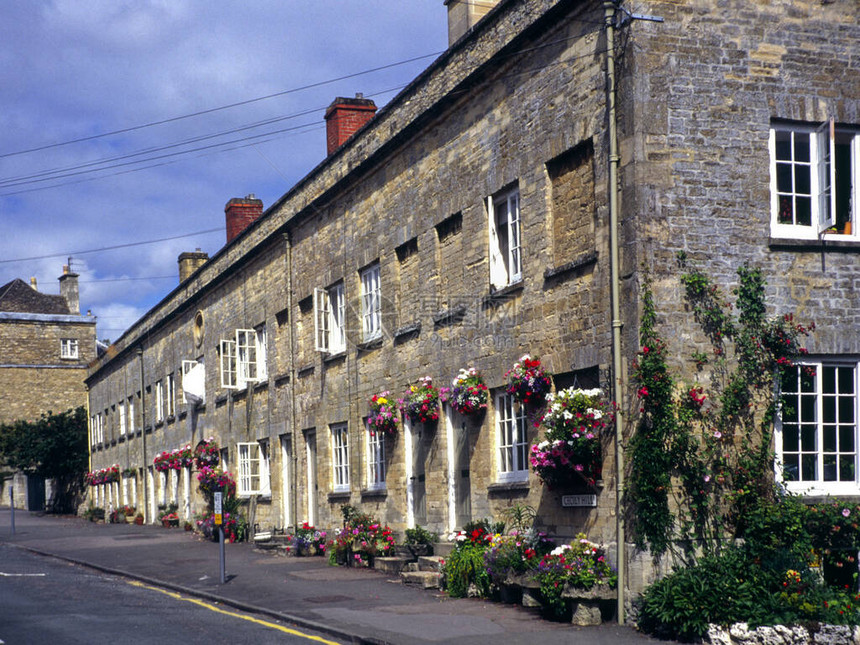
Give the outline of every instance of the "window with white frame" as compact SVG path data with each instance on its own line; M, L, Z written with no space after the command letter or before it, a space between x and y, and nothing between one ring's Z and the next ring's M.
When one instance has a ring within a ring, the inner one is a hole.
M813 239L823 233L858 236L857 228L860 215L858 200L860 181L860 128L837 127L833 119L820 124L773 124L770 131L771 201L771 232L774 237Z
M268 379L267 360L268 348L267 329L265 324L261 324L254 329L256 336L255 340L256 346L257 368L257 376L256 380L260 382Z
M237 469L238 473L237 486L238 495L258 495L267 496L271 495L269 471L268 450L268 442L252 442L248 443L238 443L237 448Z
M126 406L122 402L118 404L119 424L120 435L123 436L127 433L127 425Z
M489 240L489 262L491 286L496 290L518 282L522 280L522 257L519 194L518 186L487 198Z
M786 370L780 380L781 407L776 429L777 471L789 491L807 494L858 494L858 450L857 446L858 362L854 359L809 361Z
M266 366L260 367L260 360L265 361L265 327L262 326L262 339L259 332L261 328L253 329L236 329L234 339L221 339L219 347L221 386L227 389L244 389L249 382L258 382L266 377Z
M127 418L127 425L129 433L134 433L136 424L135 419L135 404L133 396L129 396L127 400L126 410Z
M164 422L164 385L162 380L158 380L155 385L156 393L155 393L156 423Z
M333 355L343 352L346 346L345 321L345 295L343 282L340 282L326 289L314 289L315 350L325 352Z
M166 414L168 418L175 416L175 377L173 373L169 373L166 378Z
M65 338L61 340L61 350L60 355L62 359L77 359L79 356L79 344L77 339Z
M496 397L496 416L498 451L498 481L524 481L528 479L528 452L526 411L512 396L505 393L499 393Z
M334 492L341 492L348 491L350 486L349 467L348 427L346 423L341 424L331 425L332 454L333 488Z
M197 400L201 403L205 402L205 367L203 355L196 360L183 360L181 365L182 379L182 403L189 403L190 398Z
M367 488L371 490L379 490L386 488L386 475L384 441L384 433L374 430L372 426L368 422L367 442Z
M377 338L382 334L381 312L380 265L375 263L361 272L361 306L363 341L369 341Z
M104 442L104 417L102 413L97 413L95 419L95 423L94 436L96 444L100 444Z

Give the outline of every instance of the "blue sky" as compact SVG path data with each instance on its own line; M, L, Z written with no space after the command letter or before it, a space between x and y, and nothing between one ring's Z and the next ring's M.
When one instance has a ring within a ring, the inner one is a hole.
M73 270L80 274L81 308L98 316L98 338L114 339L178 284L177 255L199 248L213 255L225 242L223 207L229 199L253 193L268 207L325 156L324 109L335 96L353 96L359 91L382 107L447 46L447 17L443 0L95 0L4 0L0 25L0 222L0 283L36 276L40 292L59 293L57 278L71 255ZM419 57L424 58L375 72L360 73ZM181 235L185 237L150 244L128 245ZM212 109L241 102L248 103L223 110Z

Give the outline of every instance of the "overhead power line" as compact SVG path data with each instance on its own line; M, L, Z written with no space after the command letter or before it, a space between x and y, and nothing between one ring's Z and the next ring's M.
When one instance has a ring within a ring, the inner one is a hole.
M184 234L151 240L120 244L92 249L69 252L56 253L30 257L0 260L0 263L10 263L21 262L61 257L74 256L132 247L153 244L205 234L217 232L223 232L225 228L221 227Z
M442 52L434 52L361 71L322 81L317 82L267 95L195 112L97 134L12 152L0 154L0 159L32 153L73 144L80 143L131 132L188 119L255 103L270 99L319 87L364 75L377 72L429 58L439 56Z

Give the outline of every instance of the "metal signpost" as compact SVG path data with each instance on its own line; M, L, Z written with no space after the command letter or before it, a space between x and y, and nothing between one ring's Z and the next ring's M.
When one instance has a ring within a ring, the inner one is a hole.
M15 535L15 518L14 495L14 487L10 486L10 502L11 524L11 531L12 535Z
M218 528L219 534L220 573L220 581L222 585L226 582L225 551L225 538L223 526L223 519L222 506L223 492L214 492L214 514L215 524Z

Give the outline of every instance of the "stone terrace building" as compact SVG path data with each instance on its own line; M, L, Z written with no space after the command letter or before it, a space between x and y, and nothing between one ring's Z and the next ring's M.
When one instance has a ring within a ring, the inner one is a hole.
M85 382L87 365L96 358L96 321L92 315L81 316L79 308L78 275L65 268L60 279L60 295L40 293L33 278L30 285L18 278L0 287L0 345L3 355L0 361L0 390L3 394L3 402L0 406L0 425L21 420L32 421L49 412L59 413L88 404ZM44 482L18 474L14 479L16 505L42 510L45 500ZM2 490L2 503L8 503L8 491ZM5 485L13 483L11 477Z
M653 1L637 4L638 13L665 19L662 23L617 12L610 32L616 36L619 157L611 157L607 92L607 35L603 3L569 0L503 0L474 26L455 17L451 48L390 103L124 334L89 376L91 413L104 415L104 433L93 433L93 466L131 469L108 500L147 489L151 518L157 501L188 499L185 514L200 507L188 471L167 480L151 470L153 455L214 436L262 525L339 525L341 504L350 503L401 530L416 523L441 532L500 513L514 502L532 505L544 529L563 538L585 530L595 541L615 542L616 483L612 436L604 439L604 480L593 489L547 490L521 457L538 432L504 393L504 373L525 352L538 356L555 376L555 386L612 387L611 163L618 162L620 263L621 400L632 399L626 373L636 353L642 269L651 273L661 323L674 345L694 340L695 324L678 297L676 251L705 264L718 282L730 287L738 266L748 261L765 268L778 311L796 310L818 321L811 360L845 374L834 393L832 382L816 384L818 396L840 396L853 406L839 458L855 466L833 481L822 442L799 449L777 443L787 463L800 454L819 465L803 475L803 490L859 495L856 447L860 310L855 284L860 173L860 9L856 2ZM438 425L404 426L395 437L378 441L365 427L369 397L387 389L396 395L425 375L440 387L470 365L482 371L492 394L488 413L478 421L463 420L446 407ZM835 204L817 196L828 167L835 168ZM562 494L595 494L595 507L562 507ZM203 402L183 403L183 373L191 383ZM251 208L257 199L230 201L227 221L236 207ZM810 424L821 435L826 419Z

